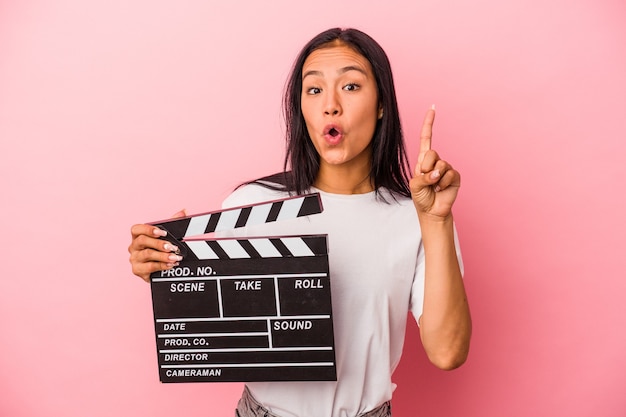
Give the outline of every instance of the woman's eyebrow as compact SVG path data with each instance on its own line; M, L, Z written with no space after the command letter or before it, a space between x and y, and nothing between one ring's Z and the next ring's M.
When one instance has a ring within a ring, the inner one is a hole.
M350 71L357 71L367 76L367 72L360 67L351 65L349 66L343 67L337 70L338 75L339 74L343 74ZM306 72L305 72L302 77L303 81L307 76L315 76L324 77L323 72L316 70L311 70Z
M303 81L307 76L316 76L323 77L323 73L320 71L315 70L312 70L305 72L302 77Z
M365 75L367 75L366 71L361 68L362 67L356 66L347 66L338 70L338 73L341 74L351 71L357 71Z

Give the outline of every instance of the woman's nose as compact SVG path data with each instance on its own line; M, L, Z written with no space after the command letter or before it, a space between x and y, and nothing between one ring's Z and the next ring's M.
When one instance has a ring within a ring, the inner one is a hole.
M327 115L335 116L341 114L341 106L336 93L330 93L327 95L327 99L325 103L324 112Z

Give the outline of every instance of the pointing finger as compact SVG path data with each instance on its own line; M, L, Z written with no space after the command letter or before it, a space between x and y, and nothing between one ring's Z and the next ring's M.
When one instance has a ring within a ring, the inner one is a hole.
M425 153L431 149L432 137L432 130L434 122L435 116L434 104L431 109L427 112L424 120L420 136L420 150L418 158L418 163L420 164L422 163Z

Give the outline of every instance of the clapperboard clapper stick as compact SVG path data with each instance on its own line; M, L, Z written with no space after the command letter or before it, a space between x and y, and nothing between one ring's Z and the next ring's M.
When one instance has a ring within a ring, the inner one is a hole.
M179 265L169 270L151 274L151 285L160 381L165 382L321 381L336 380L336 371L328 258L327 235L281 236L238 238L203 238L210 233L296 218L321 213L322 207L320 195L316 193L164 221L150 223L169 232L165 237L179 247L184 258Z

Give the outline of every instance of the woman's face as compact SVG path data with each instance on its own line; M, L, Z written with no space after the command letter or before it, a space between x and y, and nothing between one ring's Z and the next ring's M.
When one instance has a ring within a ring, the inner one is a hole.
M303 66L301 103L303 115L309 135L320 157L320 168L338 166L345 168L366 169L368 174L371 161L371 142L381 110L378 100L377 87L374 75L368 60L350 47L342 44L316 50L309 55Z

